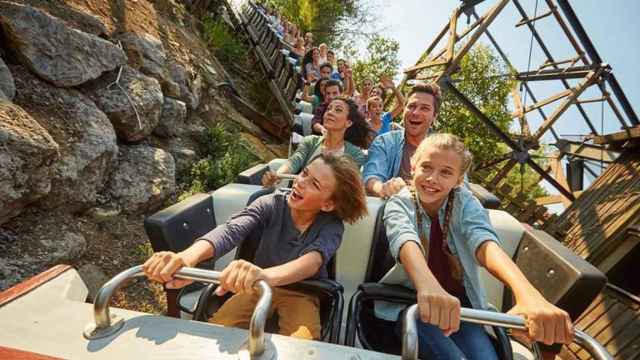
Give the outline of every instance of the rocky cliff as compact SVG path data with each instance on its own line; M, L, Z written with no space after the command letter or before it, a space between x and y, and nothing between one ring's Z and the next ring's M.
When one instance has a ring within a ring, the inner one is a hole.
M198 157L198 135L221 118L235 118L247 124L216 91L214 84L222 80L220 67L198 35L197 23L179 1L40 0L12 2L0 0L0 290L61 261L75 264L87 279L96 278L95 283L147 257L146 237L142 230L142 218L172 201L176 191L176 180Z

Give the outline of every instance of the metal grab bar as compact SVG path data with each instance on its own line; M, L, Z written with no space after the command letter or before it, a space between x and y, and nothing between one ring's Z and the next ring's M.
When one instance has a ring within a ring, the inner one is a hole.
M109 336L121 329L124 324L123 319L110 315L109 304L112 296L126 281L136 277L145 276L141 264L121 272L102 286L96 296L94 304L94 317L95 323L88 324L83 331L85 338L92 340ZM255 285L261 294L251 318L249 332L248 350L252 357L264 353L264 330L272 300L272 291L269 285L261 279ZM195 268L183 267L174 274L173 278L198 281L208 283L219 283L220 272Z
M480 310L467 308L461 308L461 321L485 325L497 326L506 328L522 330L528 330L522 317L491 311ZM406 312L403 326L402 349L402 360L414 360L418 358L418 341L416 320L420 319L417 309L417 303L409 307ZM613 358L602 345L589 335L575 328L575 342L586 350L595 360L613 360Z

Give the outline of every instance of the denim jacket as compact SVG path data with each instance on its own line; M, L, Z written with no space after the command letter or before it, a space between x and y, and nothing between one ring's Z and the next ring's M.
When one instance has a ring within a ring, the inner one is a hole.
M376 178L383 182L385 182L398 175L400 169L405 141L404 136L404 130L394 130L378 136L373 141L368 150L368 160L364 166L363 175L365 185L369 179Z
M461 187L456 189L456 193L447 242L452 253L460 259L464 271L463 278L463 284L467 295L473 307L479 309L487 309L487 303L485 291L479 275L479 264L475 255L478 248L486 241L495 241L499 243L498 237L490 222L487 212L467 188ZM417 231L416 217L414 204L410 191L406 188L388 200L384 210L384 220L391 253L396 260L396 265L382 278L381 283L399 284L410 288L414 287L399 261L400 248L408 241L413 241L418 244L424 253ZM391 321L396 321L399 313L406 306L385 302L377 302L375 308L376 316ZM420 206L423 216L422 232L429 235L431 222L429 217ZM440 224L444 223L446 200L438 212Z

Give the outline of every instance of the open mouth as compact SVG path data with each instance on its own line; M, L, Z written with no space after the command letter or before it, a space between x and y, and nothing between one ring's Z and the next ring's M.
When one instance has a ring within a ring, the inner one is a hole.
M296 200L296 201L304 199L303 198L303 197L294 187L290 195L292 199L292 200Z
M440 190L432 187L426 186L421 186L422 190L426 193L433 194L440 192Z

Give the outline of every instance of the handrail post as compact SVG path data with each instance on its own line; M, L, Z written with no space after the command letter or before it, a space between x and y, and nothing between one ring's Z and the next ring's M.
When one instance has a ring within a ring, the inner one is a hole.
M142 265L138 265L121 272L102 286L96 296L94 303L94 322L87 325L83 332L84 337L90 340L100 339L117 333L124 326L124 319L110 315L109 304L114 293L128 281L136 277L144 276ZM260 356L264 351L264 331L272 299L272 289L264 280L259 280L255 285L260 293L260 297L255 308L250 321L248 346L251 357ZM186 267L179 270L174 274L174 278L211 283L219 283L220 272Z

